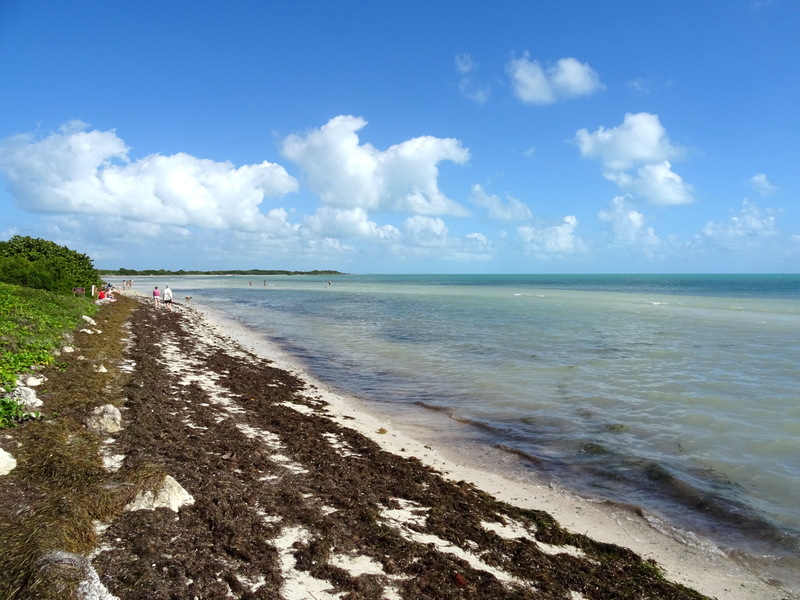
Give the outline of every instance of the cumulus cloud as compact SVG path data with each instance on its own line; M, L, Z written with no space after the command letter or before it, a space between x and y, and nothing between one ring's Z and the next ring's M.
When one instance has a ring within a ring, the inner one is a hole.
M480 184L474 184L471 189L470 200L476 205L485 209L489 218L506 221L523 221L531 218L532 214L528 206L519 200L512 197L508 197L508 202L503 202L498 196L488 194Z
M540 258L547 258L575 254L585 251L586 247L582 239L574 235L578 225L578 219L574 216L570 215L564 217L561 224L553 226L538 227L530 226L522 226L518 228L518 234L529 252Z
M778 188L770 182L765 174L756 174L748 180L749 186L762 196L767 196L776 192Z
M416 215L407 219L404 224L405 233L410 240L417 245L430 246L442 246L448 244L448 229L444 221L440 218L436 218L420 215Z
M601 221L608 224L615 243L627 246L640 246L647 255L651 253L663 243L655 233L653 228L646 225L646 219L644 215L629 206L628 198L621 196L613 198L607 208L600 211L598 216Z
M693 190L677 173L673 172L669 160L659 163L644 165L638 168L635 175L619 171L608 171L603 175L608 179L616 183L622 188L630 191L651 203L657 205L675 205L688 204L694 201Z
M725 248L735 250L752 248L759 245L764 239L777 237L778 233L776 226L776 217L770 209L763 211L756 204L745 199L738 214L733 215L727 222L717 223L710 221L706 224L702 231L703 236L709 241Z
M584 128L577 131L574 140L583 157L600 161L605 168L604 177L651 203L661 205L672 205L687 204L694 201L692 187L673 171L670 160L680 158L686 153L683 148L672 143L657 115L646 113L627 113L621 125L611 128L600 127L593 133Z
M306 222L311 231L329 236L369 239L395 239L400 236L400 231L392 225L379 226L373 221L369 220L367 213L362 208L344 209L329 207L320 207L315 214L307 218Z
M563 58L545 69L538 60L531 60L528 52L521 57L510 60L505 67L511 81L512 87L517 98L526 104L549 104L559 101L590 95L605 88L597 73L587 64L570 57Z
M357 132L368 124L363 118L343 115L334 118L320 128L303 135L290 135L284 141L282 149L283 155L301 167L305 174L310 188L317 193L325 204L338 207L407 212L423 215L448 215L465 216L469 213L464 207L446 197L438 188L439 163L448 160L463 165L469 158L469 152L457 139L426 136L413 138L380 151L368 143L361 144Z
M392 241L390 248L393 255L403 260L413 258L418 260L423 259L430 261L485 261L491 259L493 248L490 240L484 234L477 232L468 233L462 237L452 237L446 224L441 218L421 215L415 215L405 220L402 226L401 235Z
M585 127L576 132L575 140L580 150L582 156L600 161L606 168L617 171L629 169L639 164L660 162L680 157L683 153L682 149L672 144L657 115L646 113L628 114L624 116L623 124L612 128L599 127L596 131L590 133Z
M169 156L153 155L134 161L129 161L127 145L112 131L90 131L84 123L72 122L42 140L28 135L13 136L0 142L0 166L18 203L24 208L37 212L117 216L139 221L178 226L253 231L285 226L280 213L263 214L260 209L265 198L283 196L298 189L297 182L281 166L267 162L237 168L229 162L217 162L181 153Z

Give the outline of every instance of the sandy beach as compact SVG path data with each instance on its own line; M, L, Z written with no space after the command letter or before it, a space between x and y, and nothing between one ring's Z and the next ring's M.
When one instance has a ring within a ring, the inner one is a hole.
M358 399L345 397L312 378L267 340L203 307L185 304L156 311L140 298L123 336L108 342L126 344L125 360L114 367L124 374L121 430L104 439L101 458L106 471L122 474L150 464L168 476L158 488L138 497L113 521L94 524L99 539L79 591L82 598L282 598L286 600L504 598L604 599L609 598L711 598L738 600L775 600L798 597L775 582L768 582L703 540L682 536L635 508L583 500L559 488L514 480L464 464L455 453L438 448L434 438L418 436L366 411Z

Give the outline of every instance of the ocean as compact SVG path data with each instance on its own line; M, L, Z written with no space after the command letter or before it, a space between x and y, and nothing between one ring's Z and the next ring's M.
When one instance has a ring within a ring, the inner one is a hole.
M361 398L381 413L441 430L448 443L479 459L487 447L498 448L513 458L499 467L529 473L590 497L639 506L676 527L712 540L721 550L758 561L782 580L800 569L800 274L774 275L389 275L137 278L134 289L145 292L169 282L178 300L186 295L233 318L276 342L321 381Z

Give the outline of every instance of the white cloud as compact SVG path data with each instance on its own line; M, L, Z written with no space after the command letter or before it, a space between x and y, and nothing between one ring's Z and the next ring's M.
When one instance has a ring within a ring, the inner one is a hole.
M670 160L682 157L686 150L671 142L657 115L646 113L627 113L622 124L613 128L600 127L592 133L584 128L577 131L574 139L583 157L600 161L605 168L604 177L653 204L662 205L688 204L694 201L692 187L673 171Z
M448 244L448 229L445 223L442 219L419 215L416 215L407 219L404 224L404 228L407 238L416 245L431 246L443 246Z
M472 241L481 247L489 247L490 243L487 237L481 233L476 232L465 235L467 239Z
M493 248L490 240L482 233L474 232L467 234L462 237L452 237L445 222L441 218L419 215L415 215L405 220L402 227L402 234L399 239L394 240L390 249L394 256L403 260L412 259L423 259L429 264L454 261L461 262L482 261L491 260Z
M459 89L464 96L480 104L484 104L488 101L491 91L489 86L476 84L471 73L476 70L478 66L470 54L463 53L457 55L455 59L455 64L456 70L461 76L459 83Z
M776 192L778 188L770 182L765 174L756 174L748 180L748 185L762 196L767 196Z
M662 242L655 233L653 228L646 226L646 219L643 214L631 208L626 197L618 196L613 199L607 208L600 211L598 215L599 219L609 225L615 243L627 246L640 246L646 254L651 255L654 250L662 245Z
M523 221L531 218L532 214L528 206L519 200L510 196L505 204L498 196L488 194L480 184L474 184L471 189L470 200L476 205L486 209L488 216L493 219L508 221Z
M470 54L464 53L456 55L455 62L456 70L461 74L467 74L474 70L478 66Z
M603 175L608 179L616 183L622 188L630 191L654 205L675 205L688 204L694 201L692 187L688 184L676 173L671 170L671 165L669 161L659 163L644 165L638 168L635 177L621 171L608 171Z
M604 88L597 73L587 64L570 57L560 59L545 70L538 60L531 60L527 51L522 57L510 60L506 67L515 94L522 102L530 104L549 104L561 100L565 100L590 95Z
M520 238L525 244L528 251L541 258L548 258L556 256L562 256L584 252L586 247L581 238L574 235L578 224L576 216L564 216L563 222L559 225L543 227L525 226L519 227L517 231Z
M649 94L651 91L651 83L641 77L637 77L632 80L626 82L626 87L633 90L638 93L643 94Z
M85 123L73 122L40 141L28 135L14 136L0 142L0 166L18 203L26 209L40 212L116 216L146 222L180 226L253 231L284 227L278 214L264 215L259 209L265 197L283 196L297 189L297 182L281 166L266 162L237 168L230 163L201 159L182 153L170 156L153 155L131 162L128 157L128 146L112 131L88 131Z
M625 114L622 125L612 128L600 127L591 134L585 127L576 132L575 138L582 156L600 161L606 168L617 171L630 169L639 164L661 162L683 156L683 149L672 144L657 115L647 113Z
M360 208L346 209L341 209L330 207L320 207L315 214L307 218L307 224L310 230L316 233L321 233L327 236L372 239L395 239L400 235L400 231L392 225L388 225L381 227L374 222L369 220L366 211Z
M327 124L304 135L290 135L284 141L283 154L302 168L306 175L309 187L328 205L346 208L358 207L368 210L384 210L429 215L450 215L465 216L469 213L464 207L446 197L438 188L438 164L445 159L463 165L469 158L469 152L458 140L451 138L444 139L427 136L414 138L380 151L369 144L361 144L357 132L367 124L363 118L351 116L339 116L330 120Z
M730 218L727 222L717 223L709 221L702 230L702 234L710 241L725 248L737 250L752 248L759 245L764 239L777 237L778 233L776 226L776 218L771 209L763 211L755 204L745 198L740 212Z
M16 235L21 235L19 230L16 226L12 226L0 232L0 241L8 240L12 237Z

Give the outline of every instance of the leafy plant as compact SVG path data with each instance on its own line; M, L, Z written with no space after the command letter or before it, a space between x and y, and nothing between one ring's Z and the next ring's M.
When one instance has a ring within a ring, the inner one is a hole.
M81 323L81 316L94 314L98 308L86 298L61 295L39 290L0 283L0 389L10 390L14 387L18 374L28 372L33 368L52 364L54 360L53 351L64 344L64 334L73 330Z
M6 397L0 397L0 428L14 427L21 422L30 419L38 419L42 415L38 412L27 412L22 405L18 403L15 399Z

